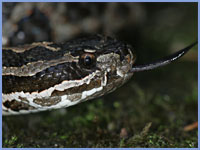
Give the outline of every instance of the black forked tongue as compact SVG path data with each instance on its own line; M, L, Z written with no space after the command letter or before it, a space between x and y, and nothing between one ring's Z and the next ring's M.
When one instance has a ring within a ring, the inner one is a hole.
M173 54L163 58L154 62L142 65L137 65L133 67L130 71L131 72L136 72L148 70L155 69L155 68L163 66L168 64L178 59L184 55L186 53L194 46L199 42L196 42L183 49Z

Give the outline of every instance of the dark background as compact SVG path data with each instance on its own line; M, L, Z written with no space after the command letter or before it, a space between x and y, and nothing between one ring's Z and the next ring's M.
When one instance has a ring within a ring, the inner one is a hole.
M198 133L197 129L193 128L189 131L185 131L184 127L193 124L198 120L197 116L198 112L198 87L197 79L198 77L198 51L196 46L185 56L178 61L167 66L150 71L137 73L123 86L110 94L69 108L26 115L12 116L7 116L3 117L3 147L192 147L197 147ZM183 48L197 40L198 33L197 29L198 25L198 3L3 3L3 46L16 46L22 44L26 44L38 41L46 41L63 42L77 37L95 34L102 34L115 37L132 45L137 55L137 63L139 64L153 61Z

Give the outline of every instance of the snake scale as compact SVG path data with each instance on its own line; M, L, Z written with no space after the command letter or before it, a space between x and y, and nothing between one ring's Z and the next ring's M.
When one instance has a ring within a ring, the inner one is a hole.
M193 47L197 42L169 56L157 61L143 65L134 65L136 57L132 47L130 45L110 37L99 35L95 35L93 36L85 37L58 44L50 42L41 42L15 47L7 47L3 48L2 57L3 70L2 73L2 105L3 115L22 114L60 108L68 107L87 100L93 99L113 91L131 78L134 72L142 71L156 68L170 63L184 55L187 51Z

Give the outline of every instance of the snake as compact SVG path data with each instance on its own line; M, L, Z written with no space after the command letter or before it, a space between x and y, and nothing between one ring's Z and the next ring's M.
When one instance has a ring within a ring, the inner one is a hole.
M136 55L132 46L126 43L111 37L102 35L91 35L93 36L83 37L61 43L45 42L38 42L30 44L22 45L15 47L2 47L2 54L2 115L10 115L25 114L43 111L68 107L89 100L102 96L113 91L121 86L131 78L135 72L143 71L152 69L166 65L180 58L194 46L198 43L196 42L181 50L171 55L150 63L139 65L135 65L136 59Z

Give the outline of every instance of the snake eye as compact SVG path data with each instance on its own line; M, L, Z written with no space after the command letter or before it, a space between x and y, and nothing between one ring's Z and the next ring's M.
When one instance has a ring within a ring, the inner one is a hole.
M93 66L95 63L95 55L94 54L86 53L82 55L81 58L81 62L84 66L88 68L89 67Z
M92 58L90 56L86 56L84 60L84 64L87 66L91 65L92 63Z

